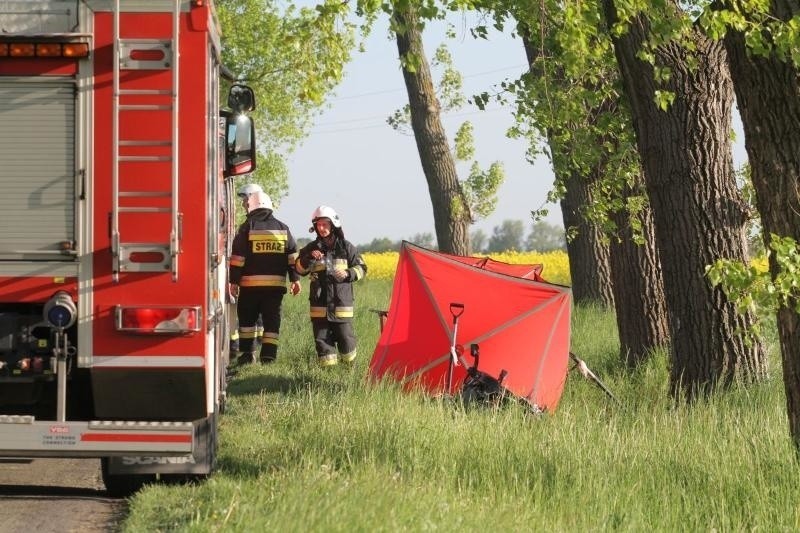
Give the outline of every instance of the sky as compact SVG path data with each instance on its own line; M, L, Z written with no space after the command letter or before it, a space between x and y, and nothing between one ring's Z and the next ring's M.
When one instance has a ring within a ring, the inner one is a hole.
M423 233L435 234L431 201L413 135L398 133L385 120L408 102L395 41L388 38L386 19L381 19L367 40L365 52L355 52L344 79L329 100L329 106L316 120L307 139L289 158L289 194L279 202L275 215L291 227L297 238L306 237L312 211L320 204L332 206L342 218L346 238L355 244L366 244L377 238L408 239ZM495 160L503 163L507 179L499 189L497 207L492 215L474 225L471 230L480 229L488 236L505 220L522 220L528 234L532 221L530 212L545 206L547 193L554 179L548 159L541 157L532 165L524 159L528 141L508 139L505 132L514 123L510 112L495 105L492 110L482 112L470 104L459 110L442 116L451 143L459 125L466 119L473 123L477 161L486 169ZM476 41L468 32L468 26L476 21L456 13L449 20L455 24L456 39L446 39L442 23L431 27L425 32L426 52L430 61L437 46L446 40L456 67L464 76L464 93L467 97L494 87L507 76L514 80L525 68L526 62L522 42L507 33L492 32L488 41ZM544 220L550 224L563 226L558 205L548 204L550 213ZM460 177L466 177L470 163L460 163L458 167ZM441 72L434 70L434 79L438 81Z
M395 41L389 37L385 18L377 22L363 52L355 52L344 79L329 100L329 105L317 119L305 143L289 157L289 194L279 202L275 215L290 226L296 238L309 237L310 215L318 205L328 205L336 209L342 220L346 238L356 245L370 243L373 239L388 238L394 241L428 233L436 238L430 197L413 135L396 132L386 122L387 117L408 103ZM469 104L461 110L441 115L451 143L460 124L467 119L473 123L477 161L486 169L493 161L503 162L506 178L498 193L495 212L472 226L471 231L482 230L488 238L505 220L522 220L526 237L532 225L530 211L545 208L550 212L543 220L552 225L564 227L559 204L547 203L547 194L553 184L553 173L548 159L541 155L531 164L526 159L527 141L507 138L506 131L514 123L510 111L496 105L484 112ZM446 41L453 57L454 65L464 77L464 93L467 97L487 90L493 92L504 78L515 79L527 68L522 42L507 32L490 31L488 40L475 40L468 31L477 22L474 15L452 14L450 20L456 33L456 39L446 39L444 24L429 25L424 35L429 62L437 46ZM740 121L734 113L734 161L737 166L746 161ZM467 175L471 162L457 165L461 179ZM434 81L442 74L433 70Z

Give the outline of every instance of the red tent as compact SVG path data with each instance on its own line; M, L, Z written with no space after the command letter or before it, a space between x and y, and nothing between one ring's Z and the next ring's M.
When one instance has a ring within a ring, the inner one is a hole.
M464 309L457 322L457 343L465 347L475 343L480 347L479 370L498 380L503 369L507 372L503 384L507 390L541 410L554 411L560 398L568 370L571 292L569 288L538 281L542 265L512 265L482 258L453 256L425 249L403 241L396 272L388 315L370 364L370 374L375 378L390 377L408 386L419 386L433 394L457 392L467 373L462 364L454 368L451 390L446 390L454 322L450 304L461 304ZM466 349L463 356L468 366L475 364Z
M538 281L544 281L541 275L544 266L540 264L513 264L501 262L488 257L460 256L440 253L442 256L483 269L510 275L521 278L532 279Z

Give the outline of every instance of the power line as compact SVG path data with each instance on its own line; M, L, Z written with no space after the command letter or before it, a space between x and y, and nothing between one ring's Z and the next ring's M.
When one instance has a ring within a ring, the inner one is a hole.
M384 122L388 115L375 115L358 118L344 120L340 120L329 122L315 124L315 127L323 127L333 125L343 124L356 122L360 122L379 119L383 120Z
M331 99L331 102L378 95L405 91L405 88L401 87L400 88L375 91L353 95L344 96ZM480 72L467 75L463 75L463 78L471 78L499 72L523 68L527 68L527 65L521 64L512 66L504 67L487 71Z
M385 120L381 124L367 125L349 128L341 128L330 130L311 130L308 135L357 131L382 127L387 127L388 125L385 121L386 116L374 116L355 119L351 119L347 120L330 122L322 124L317 124L316 127L323 127L358 122L380 118ZM443 118L447 119L479 114L492 113L506 110L502 107L498 107L482 110L468 111L457 113L443 113Z

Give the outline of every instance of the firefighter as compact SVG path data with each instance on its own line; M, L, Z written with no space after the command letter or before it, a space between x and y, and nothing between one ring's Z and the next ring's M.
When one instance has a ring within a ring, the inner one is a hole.
M229 315L229 328L230 332L229 349L231 356L237 356L241 355L239 344L238 318L236 310L236 298L229 294L229 302L231 303L232 311ZM241 186L237 191L237 195L242 203L243 209L247 212L248 195L264 191L260 185L255 183L249 183ZM256 326L256 345L260 344L263 336L263 324L260 314ZM247 224L246 220L243 224Z
M321 366L332 366L340 361L351 364L357 356L357 341L352 322L354 314L354 298L353 283L366 276L367 267L355 246L345 239L340 217L332 207L322 205L312 212L312 226L309 231L316 233L317 238L300 250L296 264L297 272L301 275L310 275L310 314L318 361Z
M294 296L300 293L301 287L294 265L297 255L296 243L287 225L274 217L272 200L261 188L244 192L243 204L247 211L247 219L240 227L234 239L229 274L231 296L237 298L237 310L239 322L239 348L242 352L237 361L239 365L255 363L256 355L257 322L260 315L264 325L259 357L260 362L267 364L276 361L281 321L281 306L283 297L286 292L286 277L291 281L290 292Z

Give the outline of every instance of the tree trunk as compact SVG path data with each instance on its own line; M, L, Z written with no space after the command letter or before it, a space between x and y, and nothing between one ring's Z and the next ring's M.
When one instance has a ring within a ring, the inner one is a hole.
M590 177L581 176L564 168L557 168L559 158L554 156L564 149L550 142L552 132L546 132L555 174L559 176L569 175L564 185L565 193L560 202L564 226L568 234L572 233L575 237L567 239L567 245L573 298L576 303L596 303L608 307L613 305L608 245L600 228L586 218L582 210L591 203L591 188L595 180ZM530 30L526 24L521 24L519 28L531 73L536 76L544 76L537 65L537 59L543 51L530 39ZM549 73L556 82L564 76L557 68L555 73Z
M668 315L658 250L655 244L654 227L652 213L648 205L637 216L644 243L636 244L630 216L627 210L613 212L612 218L618 229L618 235L611 238L610 253L615 307L620 346L620 358L627 367L633 368L644 362L655 348L667 346L669 341ZM645 193L628 189L623 192L623 197L640 196Z
M595 180L584 176L572 175L565 185L565 193L560 202L564 226L568 234L575 228L575 237L567 239L567 251L569 260L572 290L574 302L583 304L594 303L609 307L613 306L613 297L610 268L610 252L608 243L599 227L585 217L582 210L592 202L591 188Z
M654 243L652 217L649 207L638 216L645 243L640 245L635 241L627 208L628 201L634 192L641 197L645 195L643 184L638 185L636 191L629 187L613 192L611 196L619 196L626 207L608 215L618 226L618 235L604 236L601 227L589 221L584 213L593 203L591 189L598 182L608 182L608 161L599 161L593 173L598 179L588 179L573 175L565 185L566 194L561 202L565 228L576 227L578 231L577 238L567 242L575 301L597 301L607 306L615 306L620 345L620 357L627 366L632 367L643 361L656 347L665 346L668 341L667 315L662 276L656 247ZM530 40L530 27L523 23L519 27L531 71L535 75L558 79L562 72L536 72L537 60L547 46L537 46ZM620 100L608 98L584 118L584 123L590 125L604 115L618 111ZM574 147L568 147L563 157L557 157L559 147L549 143L556 175L570 175L567 169L557 168L559 161L571 161ZM598 138L598 144L618 143L616 138Z
M731 384L735 378L757 379L764 376L766 363L763 347L758 342L749 346L737 332L752 326L752 315L740 315L720 287L711 287L705 276L705 267L720 258L748 261L745 234L745 211L735 182L730 139L733 93L723 45L709 40L697 33L689 36L696 48L692 53L697 62L696 70L690 70L689 52L675 43L662 44L655 51L656 63L671 68L671 78L665 82L656 82L653 67L635 56L648 34L648 24L642 15L631 20L627 33L613 37L615 51L631 111L654 220L656 240L661 258L670 332L670 390L672 395L690 400ZM675 94L675 100L663 111L654 100L656 89L665 89ZM617 22L615 0L603 0L609 26Z
M411 116L411 123L432 203L436 234L439 250L446 253L461 255L470 255L469 227L471 222L469 212L458 178L454 158L450 150L446 133L440 119L440 106L435 91L430 70L423 47L421 31L413 7L404 11L396 11L393 16L398 29L396 33L398 51L401 58L412 58L416 72L403 68L403 75L408 94Z
M755 191L762 225L765 235L774 234L800 242L800 155L800 73L797 68L773 56L768 58L754 57L747 52L743 34L731 31L725 39L738 105L745 136L745 145L751 169L751 178ZM798 303L796 299L778 311L777 320L781 350L783 374L790 430L796 448L800 451L800 318L795 310ZM795 1L773 0L770 14L785 21L800 13L800 5ZM770 269L773 280L779 272L774 255L770 255Z

